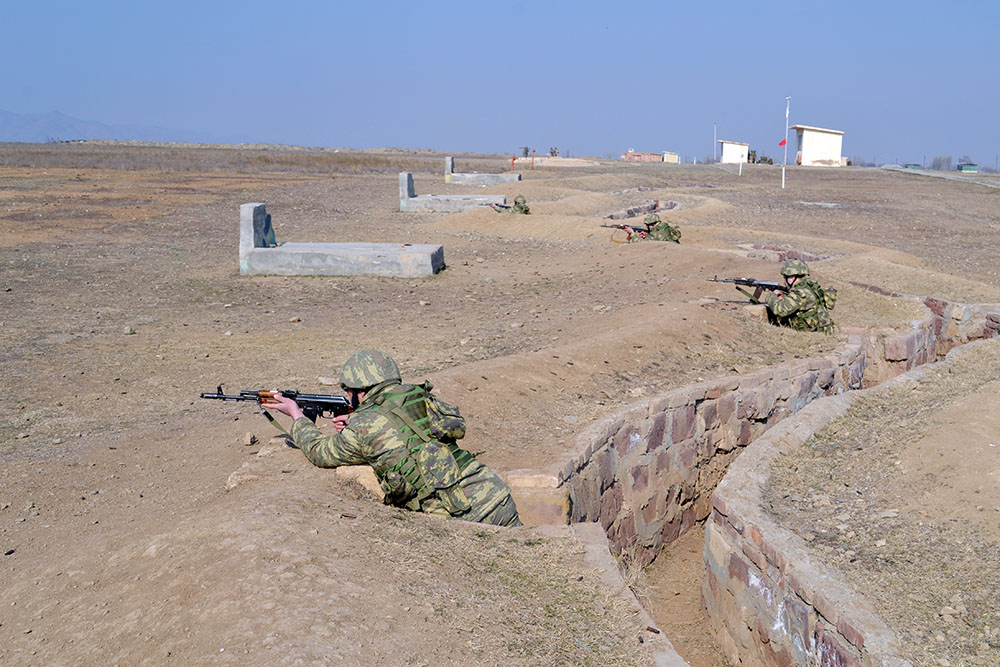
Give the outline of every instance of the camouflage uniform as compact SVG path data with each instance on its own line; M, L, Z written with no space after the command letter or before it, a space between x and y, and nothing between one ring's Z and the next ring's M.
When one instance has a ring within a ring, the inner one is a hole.
M465 434L465 421L457 409L432 395L430 383L415 385L401 383L398 370L391 358L378 351L365 350L351 356L341 374L342 387L369 390L350 418L349 424L339 434L325 435L307 418L299 418L292 425L291 435L296 445L315 466L324 467L365 464L371 466L385 493L385 503L440 516L505 526L521 525L509 488L495 473L455 443ZM373 386L366 384L373 380L382 380Z
M829 334L834 333L834 323L827 309L834 306L836 298L836 289L823 290L817 281L808 276L808 267L800 260L790 260L782 266L782 275L795 275L800 277L787 293L781 296L771 292L764 295L763 300L779 325L785 326L802 331L814 331Z
M526 203L526 199L521 195L519 195L514 198L514 203L511 207L506 208L496 205L490 205L496 212L504 212L522 214L530 214L530 210Z
M638 242L646 240L675 242L679 244L681 233L679 229L660 219L657 214L653 213L648 215L643 219L649 231L644 239L638 232L631 235L630 242Z

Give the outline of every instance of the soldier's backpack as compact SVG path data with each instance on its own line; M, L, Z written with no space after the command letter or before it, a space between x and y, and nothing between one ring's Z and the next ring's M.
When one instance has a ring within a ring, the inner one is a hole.
M472 454L458 447L455 441L465 436L465 422L457 408L430 393L432 386L428 381L418 385L402 385L379 396L376 404L380 412L393 422L406 442L406 447L397 451L393 466L383 474L380 480L388 502L417 509L425 498L434 493L447 511L454 516L462 515L471 508L471 503L459 484L464 470L475 460ZM408 496L407 485L416 493L415 497Z
M448 403L431 393L434 386L426 379L422 385L426 392L425 400L428 419L428 426L432 437L445 442L453 442L463 438L466 432L465 421L461 415L458 408Z
M837 298L837 291L834 287L825 289L821 287L817 281L810 279L809 286L811 290L815 295L819 304L828 310L834 309Z

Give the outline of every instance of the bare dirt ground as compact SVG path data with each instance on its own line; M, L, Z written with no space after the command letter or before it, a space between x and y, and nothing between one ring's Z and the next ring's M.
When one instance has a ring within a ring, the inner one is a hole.
M507 216L483 210L449 216L398 213L397 172L413 170L418 193L468 191L443 182L443 155L417 151L341 152L260 148L248 150L106 145L5 146L0 169L0 376L10 398L0 424L0 643L0 661L18 664L180 662L298 663L336 655L358 662L648 663L649 653L627 613L597 583L572 540L535 536L530 530L497 531L397 512L375 504L366 492L306 463L293 449L258 459L259 446L242 445L248 431L265 443L274 430L250 409L196 399L220 382L230 389L282 387L318 391L350 353L365 346L385 349L399 361L406 378L427 378L470 419L467 446L499 471L560 465L586 423L630 402L702 378L746 371L837 347L837 338L775 329L747 315L730 287L704 281L715 274L776 278L775 263L747 257L737 244L764 243L833 256L812 269L841 293L835 317L840 326L905 329L920 310L910 301L877 296L848 284L857 278L902 292L1000 302L1000 280L993 251L1000 231L995 194L986 187L870 170L790 170L789 190L778 189L776 168L747 169L742 179L720 168L604 164L523 172L526 180L494 191L527 196L532 216ZM265 201L281 240L431 242L444 244L448 269L432 279L239 277L237 269L238 205ZM682 203L670 216L683 230L682 244L611 244L602 216L659 196ZM501 171L510 161L466 155L461 170ZM230 492L222 490L231 473L250 461L258 471Z

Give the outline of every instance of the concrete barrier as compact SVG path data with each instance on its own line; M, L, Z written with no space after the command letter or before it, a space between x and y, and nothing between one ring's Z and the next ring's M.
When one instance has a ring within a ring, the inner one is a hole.
M407 212L455 212L473 209L493 203L506 205L506 195L416 195L411 172L401 172L399 178L400 211Z
M445 182L450 183L470 185L494 185L520 181L522 176L518 173L454 173L454 157L445 157Z
M443 249L441 245L397 243L277 243L270 218L263 203L245 203L240 207L240 232L239 259L240 273L244 275L309 275L332 276L369 275L410 278L434 275L445 267Z

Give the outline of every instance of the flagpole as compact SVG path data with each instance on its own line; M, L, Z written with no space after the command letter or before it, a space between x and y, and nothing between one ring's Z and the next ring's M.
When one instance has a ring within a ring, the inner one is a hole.
M785 137L783 142L784 150L784 154L782 166L782 181L781 188L785 189L785 170L787 162L787 140L788 132L789 110L791 97L787 95L786 100L785 130Z

